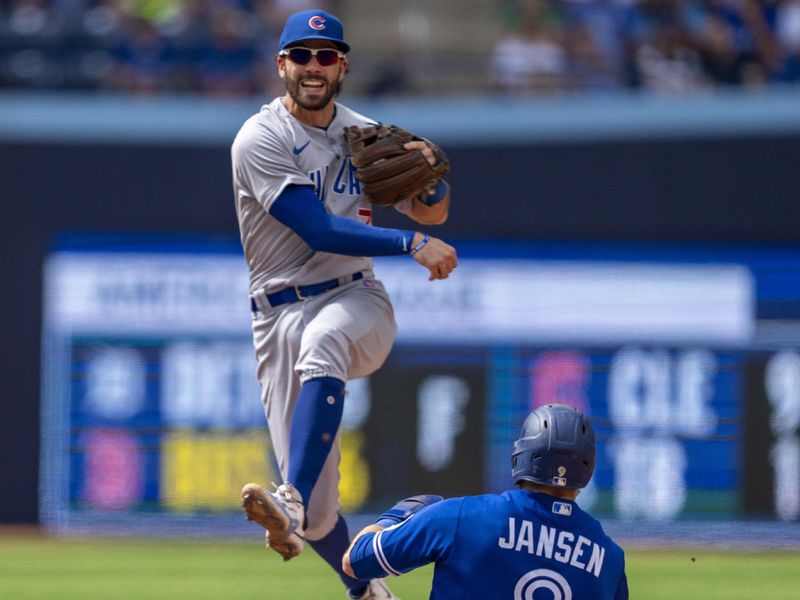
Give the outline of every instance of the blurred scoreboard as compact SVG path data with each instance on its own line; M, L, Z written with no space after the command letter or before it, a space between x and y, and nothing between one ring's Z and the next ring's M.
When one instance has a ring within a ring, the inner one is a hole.
M579 502L602 514L642 520L755 516L800 520L800 274L799 249L684 248L536 245L525 248L463 243L459 270L446 282L429 283L417 264L407 259L376 260L376 270L393 299L399 328L397 343L385 366L368 378L349 383L342 432L342 506L346 512L375 512L409 494L428 492L451 496L510 488L510 450L525 416L534 407L551 402L568 403L592 414L598 436L597 474ZM255 374L245 266L237 244L117 243L107 241L62 247L52 252L46 264L43 357L41 516L44 523L58 530L231 530L239 525L238 491L246 481L278 482Z

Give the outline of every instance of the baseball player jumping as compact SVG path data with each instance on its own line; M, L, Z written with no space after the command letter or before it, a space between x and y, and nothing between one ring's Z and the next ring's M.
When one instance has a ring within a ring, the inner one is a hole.
M440 496L418 496L404 500L382 515L376 524L368 526L358 534L343 559L343 569L351 576L365 578L398 575L435 561L431 600L546 599L563 600L628 600L628 590L623 550L606 535L600 523L574 503L579 491L588 484L595 466L595 438L589 419L576 409L563 405L545 405L533 411L524 423L512 455L512 476L519 489L500 494L455 498L443 501Z
M273 492L251 483L242 489L242 505L247 518L266 528L267 545L287 560L301 553L305 541L336 570L353 599L395 599L379 578L362 582L342 572L341 558L349 543L348 527L338 511L339 432L346 380L366 376L381 366L390 351L396 330L392 306L381 282L374 278L372 256L408 254L429 271L429 280L447 278L457 264L456 252L449 244L421 232L372 227L372 203L363 190L344 141L345 128L374 126L378 124L334 101L349 68L341 21L320 9L291 14L281 35L276 63L287 94L272 101L244 123L232 146L233 184L242 244L249 269L253 336L257 359L257 373L273 448L284 481ZM396 208L421 224L443 224L449 213L449 185L443 180L435 180L421 193L393 204ZM404 145L403 151L420 153L433 166L441 152L429 141L417 139Z

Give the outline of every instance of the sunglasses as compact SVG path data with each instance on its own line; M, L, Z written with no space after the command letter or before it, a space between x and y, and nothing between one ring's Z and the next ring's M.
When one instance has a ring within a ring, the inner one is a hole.
M321 49L314 49L302 47L294 47L279 52L279 56L287 57L294 63L302 66L307 64L311 61L312 57L316 58L319 65L325 67L334 65L346 55L342 52L334 49L325 48Z

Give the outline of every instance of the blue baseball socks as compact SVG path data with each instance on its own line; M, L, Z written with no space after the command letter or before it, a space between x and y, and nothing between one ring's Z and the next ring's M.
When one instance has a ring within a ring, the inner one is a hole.
M322 557L337 573L344 584L348 589L351 597L358 598L363 594L369 583L368 581L360 581L345 574L342 569L342 557L349 546L350 540L346 522L340 514L338 520L333 530L323 538L319 540L308 540L308 542L318 555Z
M292 418L290 437L288 480L298 490L307 506L313 488L318 479L332 446L342 418L343 410L345 382L331 377L319 377L307 381L302 385Z

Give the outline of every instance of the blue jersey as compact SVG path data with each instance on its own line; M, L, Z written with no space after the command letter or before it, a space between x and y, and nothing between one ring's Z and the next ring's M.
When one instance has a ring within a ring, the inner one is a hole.
M449 499L428 507L395 526L362 536L350 551L350 564L356 576L363 579L401 574L431 562L435 563L431 599L587 600L626 600L628 596L623 550L606 535L599 521L584 511L573 502L526 490L512 490L499 495L485 495Z

